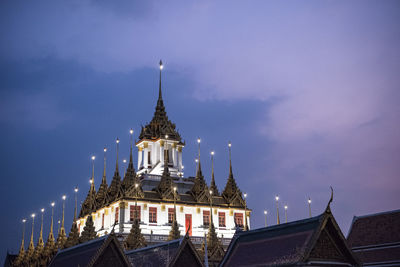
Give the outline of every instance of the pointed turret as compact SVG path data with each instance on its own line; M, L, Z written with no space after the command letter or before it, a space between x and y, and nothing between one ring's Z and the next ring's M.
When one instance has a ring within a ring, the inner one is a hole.
M111 183L109 187L107 192L109 203L113 202L117 200L123 196L122 186L121 182L121 178L119 174L119 168L118 163L119 157L118 152L119 154L119 140L118 137L116 141L117 155L116 162L116 166L113 178Z
M208 202L210 201L210 197L208 187L205 181L204 177L202 173L200 155L200 143L201 141L199 137L197 141L199 146L198 151L198 161L196 177L195 176L194 184L190 192L196 201L201 202Z
M44 247L43 234L43 220L44 210L42 207L41 212L41 224L40 233L37 245L36 245L33 257L33 259L39 266L41 259Z
M227 182L224 190L222 193L222 195L225 199L230 205L234 205L245 206L244 200L243 200L241 191L239 189L233 176L232 168L231 155L231 145L230 141L228 145L229 149L229 174Z
M53 223L54 211L54 207L55 203L53 201L51 204L52 208L51 223L50 227L50 231L44 248L42 260L42 265L46 266L50 261L51 259L55 254L57 250L56 243L55 245L55 240L53 232Z
M92 216L90 214L87 218L84 228L79 239L79 242L82 243L89 241L95 238L96 238L96 233L94 225Z
M215 181L214 172L214 151L212 151L211 154L211 163L212 167L211 174L211 178L210 189L213 193L213 195L218 196L220 195L218 188L216 185Z
M174 187L174 198L175 196L174 203L174 209L173 222L171 226L171 229L169 233L168 240L175 240L180 238L180 232L178 224L176 218L176 193L177 187Z
M224 252L222 244L218 238L216 233L214 224L212 218L212 211L211 213L211 222L209 225L206 242L207 242L207 247L203 242L202 248L202 252L207 255L210 266L218 266L218 264L222 259L225 253Z
M24 241L25 231L25 227L26 219L23 219L22 222L23 222L22 239L21 244L17 258L15 260L14 265L17 266L21 265L24 259L25 254Z
M156 191L162 199L174 199L174 195L173 188L174 186L172 178L170 174L168 165L167 161L167 157L164 157L164 168L163 173L161 177L160 183L158 185L156 189Z
M87 196L81 207L81 209L79 217L82 218L87 215L95 211L96 211L96 193L94 179L94 164L95 156L92 156L92 175L90 181L90 188L88 192Z
M127 250L131 250L136 249L147 246L145 239L142 233L141 232L139 221L138 219L135 219L132 225L130 232L127 237L125 241L125 249Z
M62 216L61 226L59 229L58 234L57 241L56 245L58 249L63 249L67 238L64 226L64 220L65 202L66 197L64 194L62 198L63 199L63 203Z
M34 232L34 222L35 214L32 214L32 228L30 242L28 248L28 249L25 254L24 263L24 265L28 265L29 266L33 259L34 250L35 250L33 238Z
M104 167L102 180L98 191L96 195L96 204L98 208L104 207L108 202L107 192L108 188L108 186L106 176L106 154L107 150L108 149L104 148Z
M122 182L122 186L124 193L125 193L135 185L136 182L137 184L136 174L133 162L133 153L132 155L133 149L133 129L131 129L130 132L130 158L127 170L126 171L125 176Z
M139 140L147 139L148 140L154 140L162 138L166 135L169 135L170 139L177 141L182 144L182 140L180 135L176 129L175 124L171 122L168 118L163 101L162 96L162 89L161 82L163 65L160 59L160 72L158 96L157 104L155 110L154 115L150 123L143 127L142 126L141 132L139 136Z
M71 229L70 231L64 247L67 248L79 244L79 230L77 224L77 196L78 188L76 187L74 191L75 191L75 201L74 216L72 224Z

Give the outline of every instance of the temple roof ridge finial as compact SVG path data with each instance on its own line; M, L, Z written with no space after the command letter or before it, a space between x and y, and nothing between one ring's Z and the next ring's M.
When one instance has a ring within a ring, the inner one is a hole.
M159 97L158 97L159 99L157 100L161 101L162 99L162 85L161 87L162 79L162 73L163 67L164 67L161 58L159 64L160 71L159 86Z

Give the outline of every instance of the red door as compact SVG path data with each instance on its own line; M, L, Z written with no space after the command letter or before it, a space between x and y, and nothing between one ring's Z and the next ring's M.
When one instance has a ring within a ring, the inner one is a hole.
M185 214L185 227L186 231L184 232L188 232L189 229L189 236L192 236L192 215L190 214Z

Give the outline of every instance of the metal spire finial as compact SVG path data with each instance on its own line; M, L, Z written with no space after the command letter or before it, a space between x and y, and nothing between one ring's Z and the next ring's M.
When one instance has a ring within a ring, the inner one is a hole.
M162 100L162 96L161 83L162 78L161 73L162 73L163 65L162 60L160 60L159 65L160 69L160 73L159 86L159 101Z
M119 155L119 143L120 141L118 137L117 136L116 143L116 171L118 171L118 167Z
M106 175L106 155L107 149L105 146L103 150L104 152L104 164L103 175L103 179L105 179Z

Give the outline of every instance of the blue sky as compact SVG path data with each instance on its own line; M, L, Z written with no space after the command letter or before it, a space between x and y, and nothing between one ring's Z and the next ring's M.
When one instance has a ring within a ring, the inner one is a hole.
M333 212L346 235L352 216L399 208L400 194L400 105L399 79L400 59L400 4L396 1L256 1L252 2L212 1L174 1L168 4L152 1L58 1L17 2L2 1L0 9L1 34L0 53L0 159L1 164L0 201L4 203L1 218L2 251L17 251L20 243L21 219L45 206L45 237L48 230L50 201L57 201L56 215L60 216L61 194L68 194L66 227L69 232L73 209L73 186L79 185L79 198L83 200L89 187L90 157L93 153L101 159L103 146L109 147L107 173L110 182L115 162L114 138L120 137L122 157L128 157L128 132L131 127L138 133L140 126L151 119L156 102L159 58L164 60L163 92L168 115L176 124L186 142L184 161L186 175L193 175L197 136L202 137L202 154L215 150L216 178L220 191L224 187L228 173L227 141L232 141L234 174L242 191L248 192L248 203L253 212L251 220L253 227L263 226L263 209L270 210L269 222L275 222L274 195L279 194L283 203L288 205L289 220L301 219L308 215L306 200L310 195L314 214L322 212L329 198L329 185L335 188ZM210 180L210 163L208 158L202 157L206 180ZM102 160L96 160L96 178L98 185L102 166ZM35 241L39 227L37 223Z

